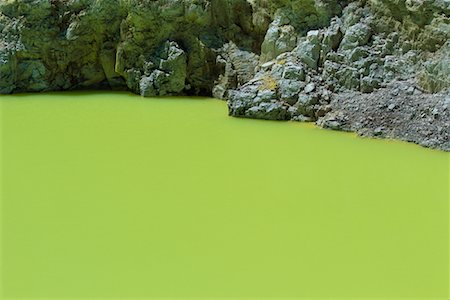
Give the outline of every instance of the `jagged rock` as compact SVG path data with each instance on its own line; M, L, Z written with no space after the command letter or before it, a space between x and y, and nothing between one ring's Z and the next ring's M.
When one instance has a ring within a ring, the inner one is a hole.
M280 79L278 92L280 100L287 103L291 105L295 104L297 101L298 95L303 89L305 85L302 81L292 80L281 80Z
M245 117L253 118L257 119L276 120L285 120L287 117L287 107L282 105L280 102L274 102L268 103L264 102L257 105L259 106L254 106L248 109L245 113Z
M369 56L370 54L368 50L362 47L357 47L355 48L349 52L348 58L350 62L356 62L361 60Z
M336 76L340 85L349 89L359 89L360 83L360 75L357 69L355 68L348 67L344 67L336 72Z
M419 77L419 83L422 88L430 92L436 92L447 89L450 89L450 41L447 42L438 52L433 59L425 62L423 68L420 72Z
M321 60L321 64L323 64L323 61L329 52L333 51L337 50L342 39L343 33L342 35L341 26L342 26L341 21L339 18L333 18L330 25L325 31L323 37L320 56L322 61Z
M313 92L315 89L316 88L314 83L310 83L306 85L304 91L307 94Z
M348 130L347 124L348 120L348 118L344 113L339 111L340 112L331 112L327 114L322 118L317 121L318 125L324 128L335 130Z
M275 20L271 23L268 29L263 42L261 46L261 62L266 62L276 58L279 54L290 51L296 46L297 42L297 37L298 33L293 26L289 24L290 20L285 16L281 12L275 16Z
M180 48L176 42L166 42L160 50L159 49L160 56L150 64L156 68L150 72L150 74L141 78L139 84L140 94L144 96L171 95L180 93L184 89L185 85L187 64L186 61L186 53Z
M300 58L300 60L312 69L316 70L318 68L318 64L320 56L321 46L320 44L321 40L320 31L309 31L306 38L300 40L299 44L294 50L295 54Z
M342 50L350 50L354 48L359 46L363 46L367 44L372 34L372 29L368 24L362 23L357 23L349 28L346 32L339 47Z
M301 81L304 81L306 78L304 68L300 65L289 64L284 67L282 78L284 78L282 79Z
M233 43L231 42L224 45L220 51L220 55L218 58L224 66L224 70L217 81L213 89L213 96L214 96L220 99L225 99L227 94L227 90L237 88L250 80L255 75L255 71L258 65L259 60L259 56L251 52L240 49Z
M284 120L313 121L319 118L318 123L329 128L359 131L373 136L375 127L361 115L355 123L350 109L363 108L366 113L375 111L382 116L390 116L378 121L384 136L402 136L397 130L412 131L397 118L395 128L386 122L391 117L414 118L407 101L395 103L395 109L388 109L392 101L381 110L369 107L365 101L375 101L372 95L384 98L378 91L382 88L390 90L389 97L411 97L419 107L424 106L423 118L427 123L418 120L413 140L427 146L448 149L447 130L431 130L427 124L438 124L442 128L449 128L448 123L439 121L447 117L448 110L442 110L439 105L446 105L437 98L450 94L450 5L447 0L414 1L404 0L351 1L295 0L105 0L101 1L87 0L78 1L56 0L0 0L0 93L88 88L112 88L127 89L145 96L181 94L194 95L209 95L228 100L229 112L232 116ZM394 83L409 83L406 90L389 88ZM350 93L362 103L346 100L340 96ZM425 106L418 100L422 97L438 107ZM431 137L419 132L420 125L431 133ZM337 99L349 106L335 104Z
M298 109L301 114L308 117L312 117L311 118L315 116L315 105L318 104L318 96L304 93L302 93L298 96L298 100L295 105Z
M16 81L19 86L23 83L26 83L26 86L23 86L23 89L29 91L41 91L47 89L49 85L46 78L47 69L43 63L39 60L27 60L19 62L17 66L17 70L18 76L16 77Z
M370 76L366 76L366 77L361 78L360 87L361 92L365 93L369 93L373 91L377 88L380 87L380 81L376 78Z
M11 93L16 88L15 84L17 71L17 64L16 57L4 51L0 51L0 93Z

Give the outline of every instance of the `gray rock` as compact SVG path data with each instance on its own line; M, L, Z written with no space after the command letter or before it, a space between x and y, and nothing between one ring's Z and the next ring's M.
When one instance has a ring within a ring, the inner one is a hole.
M307 38L300 41L297 47L293 50L300 60L312 69L316 70L318 68L318 64L320 56L321 47L320 42L320 33L317 31L312 31L308 33Z
M382 135L385 128L383 127L378 127L374 129L374 134L375 136L379 136Z
M282 76L283 79L294 80L303 81L306 79L305 72L302 66L300 65L294 65L290 64L285 66Z
M349 50L359 46L363 46L367 44L369 40L372 35L372 30L370 26L364 23L357 23L349 28L346 32L343 38L339 48L342 50Z
M26 83L26 86L23 86L23 89L27 91L41 91L45 90L49 88L49 84L47 80L47 69L41 60L25 60L20 62L17 66L17 79L18 84Z
M396 107L396 105L394 104L390 104L387 109L390 111L393 111Z
M447 0L429 1L356 1L282 0L278 1L248 0L174 0L132 1L114 0L94 1L52 0L14 1L0 1L0 93L88 88L110 88L127 89L145 96L176 95L209 95L228 100L229 114L236 116L271 119L316 120L325 127L357 131L361 134L374 135L375 127L385 127L382 136L393 136L415 141L423 145L448 149L448 104L440 100L450 94L450 7ZM392 96L392 85L399 85L397 95ZM347 93L355 93L349 98L342 98ZM386 94L379 93L380 89L386 89Z
M225 99L226 97L227 90L231 89L235 89L252 79L255 74L255 71L258 65L259 56L249 51L240 49L237 45L231 42L224 45L220 50L220 58L221 62L224 66L224 70L215 83L213 90L213 94L216 98ZM268 64L265 68L269 68L273 65Z
M296 103L298 98L298 94L301 92L304 87L305 86L303 82L295 80L281 80L279 83L279 87L278 91L279 97L280 100L286 102L291 105L295 104Z
M6 53L0 50L0 93L10 93L14 91L17 71L17 61L15 56L9 53Z
M323 63L328 54L332 51L336 51L338 48L343 36L341 29L342 24L341 23L340 19L336 18L334 18L331 22L330 26L326 29L323 35L323 38L321 47L320 60L320 64L323 65Z
M298 111L303 115L308 117L313 118L315 117L316 107L315 105L318 104L318 96L316 95L305 94L301 93L298 98L298 102L294 105L298 108Z
M340 85L348 89L353 89L358 90L360 86L360 75L357 69L349 67L345 67L336 72L336 76Z
M290 51L296 46L298 34L295 29L292 25L288 24L289 20L287 20L278 14L270 25L268 29L261 47L261 61L266 62L273 59L282 53Z
M377 88L380 86L380 81L376 78L370 76L366 76L366 77L361 78L360 85L360 91L364 93L368 93L372 92ZM355 84L356 86L356 81Z
M361 60L369 56L370 55L369 51L361 47L357 47L350 51L348 58L350 62L356 62Z
M160 57L155 61L158 61L158 68L152 71L150 75L142 77L139 84L140 88L140 94L144 96L170 95L177 94L184 90L187 70L187 65L185 52L179 48L178 44L174 42L166 42L160 51Z
M309 85L308 83L304 89L304 93L308 94L309 93L313 92L315 89L316 88L314 83L309 83Z
M450 39L440 49L433 58L425 62L422 68L419 72L419 83L422 88L430 92L438 92L450 88Z
M278 102L273 102L271 103L261 103L257 106L252 107L245 112L245 117L260 119L273 120L286 120L288 115L287 111L287 107Z

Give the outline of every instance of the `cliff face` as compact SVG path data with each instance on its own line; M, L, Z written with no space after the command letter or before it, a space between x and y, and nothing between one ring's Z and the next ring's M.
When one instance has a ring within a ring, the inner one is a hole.
M275 12L280 7L286 7L286 3L273 1L219 0L197 0L193 1L179 0L108 0L104 1L88 0L4 0L0 4L2 75L0 82L0 91L4 93L23 91L33 91L66 89L101 86L124 87L147 96L184 93L195 94L210 94L219 76L224 73L231 56L234 63L251 58L250 65L236 66L246 79L253 74L264 37ZM313 1L304 1L307 5L301 15L311 17L308 27L326 24L329 18L324 11L317 12Z
M108 88L127 89L144 96L171 95L209 95L228 100L230 115L265 119L317 121L319 125L333 129L352 130L362 134L400 138L443 149L450 149L449 135L450 45L450 0L369 0L365 1L271 0L4 0L0 2L0 93L25 92L87 88ZM369 119L365 117L380 114L384 117Z
M238 47L250 52L258 52L270 19L271 8L261 8L254 12L251 4L243 0L202 0L196 1L168 0L108 0L104 1L88 0L5 0L0 2L0 30L2 73L0 80L0 91L4 93L23 91L61 90L77 88L106 86L124 87L147 96L184 93L207 94L211 92L215 81L223 71L224 65L216 60L222 47L232 40Z

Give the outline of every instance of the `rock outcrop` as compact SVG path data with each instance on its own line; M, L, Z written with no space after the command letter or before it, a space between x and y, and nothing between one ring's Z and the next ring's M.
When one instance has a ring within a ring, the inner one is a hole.
M313 121L325 128L354 131L363 135L396 138L450 151L450 0L362 0L356 1L286 0L4 0L0 2L0 93L30 92L94 88L127 89L144 96L185 95L211 95L228 101L231 116L276 120Z

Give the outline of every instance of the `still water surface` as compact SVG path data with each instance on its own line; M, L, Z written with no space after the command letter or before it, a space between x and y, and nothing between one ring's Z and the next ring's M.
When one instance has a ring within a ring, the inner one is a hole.
M351 134L322 130L307 124L236 119L227 116L226 103L212 99L187 98L147 99L125 93L82 93L0 96L1 113L2 187L2 292L5 297L233 297L237 298L262 297L446 297L448 293L448 233L449 154L405 143L358 138Z

